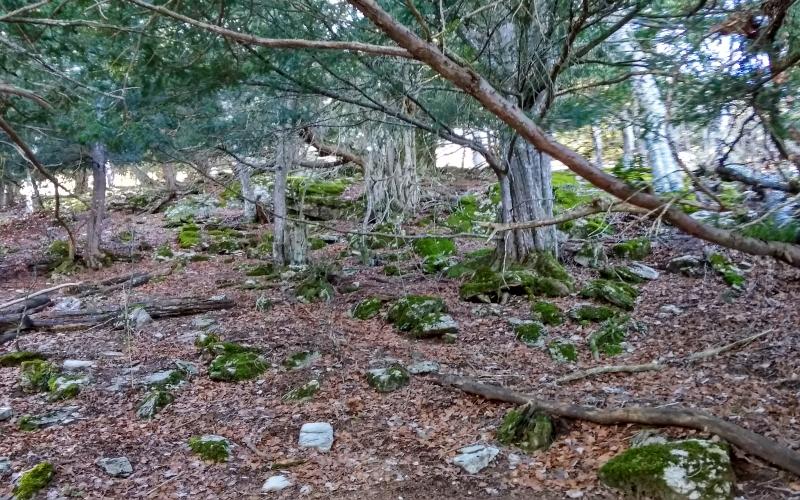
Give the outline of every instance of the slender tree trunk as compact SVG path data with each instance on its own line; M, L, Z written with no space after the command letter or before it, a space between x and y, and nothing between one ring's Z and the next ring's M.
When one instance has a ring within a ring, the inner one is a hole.
M603 154L603 150L602 131L600 127L596 125L591 125L594 153L594 161L595 165L599 168L603 168L604 163Z
M86 245L84 255L84 260L89 267L98 268L102 266L100 248L105 208L106 190L106 167L108 160L107 152L105 146L100 143L95 143L92 147L91 153L93 188L89 219L87 225Z
M177 191L177 183L175 167L172 163L166 162L162 164L162 172L164 179L166 189L169 193L173 193Z
M7 208L7 182L0 176L0 210Z
M243 219L245 223L253 223L256 219L256 205L254 202L254 195L250 179L250 169L247 165L237 162L234 168L238 176L241 186L241 191L243 199L243 208L244 206Z
M35 173L32 172L31 169L27 169L27 180L31 188L31 193L26 201L26 205L29 212L43 211L43 202L39 192L39 188Z
M631 168L634 162L636 151L636 137L632 119L628 113L623 116L624 122L622 131L623 139L623 151L622 164L625 169Z
M299 249L304 246L298 240L300 234L295 231L292 224L287 220L288 212L286 199L287 181L288 172L294 164L298 155L298 145L291 134L279 137L277 151L273 197L273 213L274 217L273 230L274 235L273 244L273 260L276 265L286 265L305 260L305 255L298 255ZM306 228L301 228L304 232Z
M73 193L76 197L82 197L86 193L88 177L86 168L79 167L75 174L75 185Z

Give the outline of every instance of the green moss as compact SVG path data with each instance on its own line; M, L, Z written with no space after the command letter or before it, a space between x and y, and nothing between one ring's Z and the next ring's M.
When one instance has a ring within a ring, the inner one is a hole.
M230 444L228 440L223 437L214 435L194 436L188 440L188 445L190 449L204 460L218 463L226 461L229 457L230 453Z
M359 302L352 310L352 316L357 319L364 320L370 319L374 317L379 313L384 301L377 297L370 297L372 298L367 298Z
M323 277L311 277L299 284L295 291L296 297L302 301L308 303L319 301L329 301L333 298L334 292L333 286Z
M645 281L642 277L633 272L627 266L613 266L609 267L605 267L600 270L600 275L604 278L611 280L625 282L635 284Z
M177 386L184 382L187 375L184 371L177 369L173 370L169 370L165 372L159 372L158 375L167 375L156 381L154 381L148 384L148 388L156 388L165 389Z
M14 498L18 500L29 500L35 497L37 493L48 485L55 474L55 468L50 462L41 462L32 468L22 473L17 481L17 483L13 490Z
M227 185L224 190L220 195L220 204L223 206L227 205L230 201L236 201L242 199L242 186L240 181L234 181Z
M155 255L161 258L166 259L174 257L174 254L171 248L168 244L163 244L157 248Z
M15 351L0 355L0 367L6 367L17 366L26 361L43 360L47 359L45 355L41 353L29 351Z
M549 252L542 251L536 252L528 257L528 265L534 269L538 275L545 277L553 278L571 286L573 280L568 272L558 261L554 255Z
M621 344L624 340L627 334L628 328L628 317L612 318L605 321L600 328L589 336L588 343L591 351L596 358L602 353L609 356L614 356L622 353L623 349Z
M450 263L449 257L455 253L456 249L454 242L451 239L438 237L427 237L414 240L413 246L416 253L423 258L423 270L427 273L432 273L440 271L446 268Z
M723 255L714 253L716 254L709 255L708 260L712 267L723 279L728 285L737 290L740 290L744 288L745 278L734 264Z
M627 310L632 310L635 304L635 300L638 295L638 291L633 287L627 283L598 279L591 282L581 290L581 296L588 298L594 298L598 300L602 300L611 304Z
M251 379L255 378L262 374L269 366L265 359L257 353L251 351L219 354L212 362L209 367L209 376L212 380L233 382Z
M529 406L525 406L510 410L505 416L497 432L497 440L502 444L515 446L528 453L547 449L552 444L554 436L554 426L552 420L545 414L535 411Z
M144 419L151 419L162 409L174 401L174 396L168 392L162 389L155 389L146 393L144 398L137 408L137 417Z
M613 234L615 231L613 225L608 222L605 218L606 217L601 215L599 216L588 217L579 221L568 227L561 229L569 232L569 234L576 238L585 239L595 238L602 235Z
M381 368L369 370L366 374L367 383L379 392L391 392L406 386L410 381L410 375L404 367L396 363L386 368Z
M20 383L23 390L27 392L42 392L48 390L48 383L51 377L58 373L53 365L45 361L36 359L38 360L24 361L20 364Z
M46 252L48 257L54 260L61 261L68 259L69 255L69 243L64 240L54 240L48 247Z
M261 264L252 267L246 270L245 275L249 277L271 276L275 274L276 270L273 264Z
M88 381L87 376L77 375L57 375L51 377L48 382L48 389L50 393L49 400L61 400L76 397L80 392L82 388Z
M36 430L40 427L37 425L36 418L30 415L22 415L17 421L17 426L19 430L26 432L31 432Z
M740 231L742 235L767 241L776 241L790 243L796 243L800 242L800 223L794 221L784 224L779 224L773 217L766 220L753 224L747 226Z
M320 388L320 384L318 380L312 380L304 384L289 391L283 395L282 400L287 401L305 401L313 398Z
M528 345L535 345L541 343L542 339L546 334L545 326L540 321L523 321L521 322L516 322L513 327L517 339Z
M612 248L612 253L618 257L639 260L641 260L651 253L651 241L647 238L637 238L616 244Z
M480 268L489 267L491 264L495 249L489 248L482 249L467 253L464 257L463 261L448 268L446 274L450 278L457 278L473 273Z
M283 360L283 367L290 370L302 369L311 366L320 357L320 353L315 351L301 351L292 354Z
M529 265L534 268L524 267L513 267L503 272L495 271L488 267L481 267L459 288L459 295L463 300L491 302L498 301L504 293L526 295L563 296L569 294L573 287L573 280L560 265L548 254L544 253L539 256L533 256Z
M387 264L389 265L385 265L383 269L383 273L387 276L401 276L402 272L398 266L393 264Z
M576 253L573 258L576 263L583 266L593 268L599 268L605 265L608 259L603 244L599 242L586 241Z
M568 342L556 340L551 342L547 345L548 352L553 360L560 363L573 362L577 361L577 351L574 345Z
M419 329L421 324L442 313L446 312L446 307L442 299L430 296L412 295L408 295L399 299L389 308L387 320L401 331L414 331Z
M327 246L327 243L322 239L318 237L312 237L308 239L308 244L310 249L313 250L318 250L323 248Z
M533 304L531 308L533 317L546 325L556 326L562 324L564 321L564 314L558 306L550 302L544 301L538 301Z
M568 315L572 319L581 323L588 322L602 322L614 317L617 315L617 311L611 308L604 306L597 306L590 304L581 304L569 310Z
M214 344L220 342L220 339L218 335L212 333L202 332L196 337L194 342L195 346L203 350L210 350L210 347Z
M185 249L191 248L199 245L201 239L199 226L193 223L188 223L181 226L178 236L178 243L180 248Z
M632 448L610 460L600 468L598 474L601 481L611 487L618 489L624 496L640 498L687 499L708 500L727 499L732 497L734 476L727 448L723 444L697 440L686 440L661 444L653 444Z
M332 179L330 180L312 177L296 176L289 176L287 180L287 186L294 196L300 195L304 197L307 202L311 203L332 198L337 198L342 195L349 184L348 180L342 179Z

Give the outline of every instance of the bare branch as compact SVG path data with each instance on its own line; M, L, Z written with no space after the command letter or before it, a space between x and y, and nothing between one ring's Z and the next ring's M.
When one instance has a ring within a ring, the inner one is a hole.
M0 84L0 94L11 94L26 98L31 100L35 102L41 106L47 109L52 109L51 105L43 98L31 91L17 87L9 85L4 84Z

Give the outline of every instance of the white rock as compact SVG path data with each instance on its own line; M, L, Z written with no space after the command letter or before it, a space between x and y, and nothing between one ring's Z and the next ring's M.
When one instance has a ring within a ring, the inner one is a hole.
M89 360L78 360L68 359L63 362L62 366L65 371L74 371L92 368L95 367L95 363Z
M639 262L631 262L627 267L633 274L643 279L648 280L656 280L659 276L659 272L653 268Z
M133 473L133 469L128 457L104 458L97 459L96 464L104 470L109 475L113 477L126 477Z
M300 430L299 441L299 446L305 448L315 448L322 452L326 452L330 450L332 446L334 438L334 431L332 425L326 422L304 423Z
M153 321L152 317L147 312L143 307L137 307L130 312L128 316L128 324L138 330L145 326Z
M276 475L272 476L266 480L262 487L262 492L275 492L280 491L289 487L293 485L293 482L287 477L283 475Z
M9 458L7 457L0 457L0 476L2 476L11 471L11 463Z
M407 367L407 371L412 374L416 375L432 373L438 373L440 369L439 363L435 361L418 361L411 364Z
M173 376L177 373L176 370L166 370L162 371L156 372L142 379L142 384L147 386L160 385L167 383Z
M80 299L73 297L65 297L58 301L54 307L55 310L60 312L73 311L77 311L81 309L82 303Z
M476 474L488 466L499 453L499 449L483 444L477 443L463 448L459 450L459 455L453 458L453 463L461 467L467 472L471 474Z
M0 421L4 421L10 419L13 415L13 411L11 407L0 407Z

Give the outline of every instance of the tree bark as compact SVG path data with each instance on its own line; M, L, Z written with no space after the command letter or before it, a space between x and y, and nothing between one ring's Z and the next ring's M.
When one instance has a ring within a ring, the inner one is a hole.
M31 169L26 169L27 175L27 180L31 188L31 195L26 200L26 207L30 213L41 211L43 210L43 204L35 174Z
M178 188L177 183L175 167L172 163L166 162L161 164L162 168L162 173L164 178L165 186L167 192L172 193L176 192Z
M597 125L592 125L591 128L593 144L594 156L594 162L597 167L602 169L604 167L603 146L602 133L602 129Z
M298 146L290 135L281 135L278 140L277 155L275 169L275 179L273 191L273 213L274 217L273 230L273 260L276 265L287 265L291 263L291 256L286 251L288 223L287 217L288 213L286 198L288 172L294 164L298 155Z
M411 214L416 210L419 200L419 183L417 173L417 164L416 143L413 129L403 128L399 130L380 130L370 134L369 142L374 150L368 153L366 160L369 164L365 166L365 183L370 213L365 214L367 219L377 222L383 221L393 214Z
M108 159L105 145L98 142L92 146L91 154L93 185L93 189L89 217L87 225L86 245L83 259L90 268L98 268L102 266L101 258L102 254L100 249L105 209L106 189L106 166Z
M73 192L76 197L82 197L86 192L88 179L87 170L81 166L75 172L75 186Z
M256 206L253 191L250 180L250 168L246 165L240 162L236 162L234 168L240 181L243 200L243 221L246 223L253 223L256 219Z
M634 127L632 121L632 117L626 111L623 117L624 122L622 131L623 139L623 153L622 162L623 168L628 169L633 166L636 153L636 137Z

